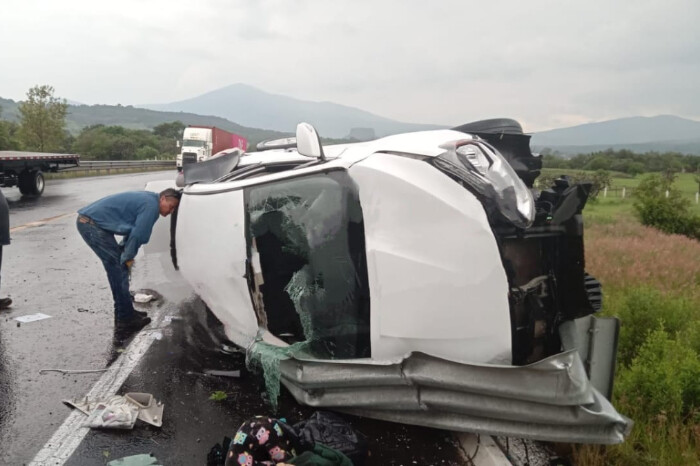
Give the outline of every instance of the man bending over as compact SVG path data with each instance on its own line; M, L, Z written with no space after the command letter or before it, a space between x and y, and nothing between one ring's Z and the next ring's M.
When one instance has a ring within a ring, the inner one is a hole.
M115 327L119 330L137 331L152 321L146 313L134 310L129 288L129 275L139 248L149 241L153 227L159 215L168 216L178 207L181 195L180 191L169 188L159 194L148 191L134 191L111 195L101 199L83 208L78 211L77 228L81 236L101 260L106 271L114 302ZM125 236L122 246L117 243L115 235Z

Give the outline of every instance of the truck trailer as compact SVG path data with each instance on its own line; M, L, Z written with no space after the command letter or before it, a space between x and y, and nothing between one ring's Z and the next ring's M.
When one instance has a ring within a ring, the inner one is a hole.
M176 164L177 170L181 172L183 164L194 163L203 161L224 150L232 148L239 148L244 151L247 149L247 140L239 135L234 134L213 126L196 126L190 125L184 129L181 152L177 157Z
M12 187L17 186L23 195L40 196L43 192L45 184L43 172L56 172L63 169L79 166L79 155L73 154L8 151L0 151L0 187Z

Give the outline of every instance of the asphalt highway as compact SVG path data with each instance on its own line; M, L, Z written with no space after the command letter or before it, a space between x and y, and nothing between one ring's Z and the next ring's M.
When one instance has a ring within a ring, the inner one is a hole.
M12 244L4 248L0 296L10 295L14 302L10 310L0 311L0 465L99 465L120 457L152 452L163 465L204 465L209 450L225 436L231 436L246 418L257 414L284 417L291 423L307 418L314 410L299 405L284 390L276 414L265 400L262 375L247 370L243 353L222 354L219 324L203 303L186 288L160 275L157 264L137 264L134 283L145 283L157 292L158 300L141 306L154 320L149 328L127 339L114 333L111 294L100 262L79 236L75 227L77 209L99 198L117 192L142 189L147 181L174 179L174 171L49 181L43 196L36 199L22 198L17 189L2 189L9 202ZM448 432L357 418L346 418L371 441L369 465L440 465L465 464L456 436ZM61 401L99 394L147 392L166 405L161 428L137 422L133 430L91 430L81 425L87 418ZM240 378L205 375L206 370L240 370ZM51 317L21 324L14 318L40 313ZM218 401L209 398L218 391L226 393L226 399ZM67 374L48 370L99 371Z

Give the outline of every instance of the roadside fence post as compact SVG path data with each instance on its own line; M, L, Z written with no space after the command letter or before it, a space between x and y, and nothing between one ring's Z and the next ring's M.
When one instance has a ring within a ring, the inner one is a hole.
M622 192L621 196L624 200L626 192L626 188L624 187L623 186L622 191Z
M695 196L695 200L696 204L698 204L700 199L700 192L696 192Z
M604 198L608 197L607 196L608 188L609 187L605 186L604 191Z
M669 196L669 190L666 190L665 193L665 197L668 198Z

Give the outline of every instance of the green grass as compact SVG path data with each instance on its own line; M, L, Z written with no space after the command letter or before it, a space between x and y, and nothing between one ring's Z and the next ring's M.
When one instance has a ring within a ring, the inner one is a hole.
M685 193L693 194L697 192L699 188L698 183L694 178L699 175L691 173L678 173L673 186ZM611 171L610 174L613 180L612 184L614 188L628 187L629 188L635 188L646 174L642 174L634 176L624 173ZM545 174L558 176L563 174L574 175L591 174L596 173L591 171L571 169L553 169L543 168L541 173Z
M584 216L593 220L605 223L612 221L618 216L627 217L633 215L633 190L638 186L644 175L634 177L624 174L617 174L613 173L612 184L605 198L602 192L596 200L589 201L584 211ZM700 203L695 203L695 194L699 190L694 174L684 173L678 175L673 184L690 202L690 211L700 215ZM579 170L543 169L543 173L560 175L564 173L575 174L594 173ZM622 198L621 188L626 188L625 198Z
M684 193L694 195L698 190L698 184L695 180L696 175L688 173L680 173L676 178L673 184L674 187ZM634 177L621 177L613 175L613 187L626 187L633 188L637 187L644 175L638 175Z
M584 219L587 223L613 224L623 218L631 218L634 216L633 205L629 199L624 199L609 197L605 198L601 198L589 201L584 209Z

